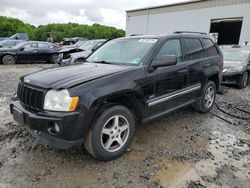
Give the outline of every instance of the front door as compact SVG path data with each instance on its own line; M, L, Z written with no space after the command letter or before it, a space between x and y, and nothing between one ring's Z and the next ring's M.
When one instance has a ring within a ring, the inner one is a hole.
M183 61L181 42L179 39L168 39L162 46L157 54L155 58L156 59L161 56L172 55L177 57L177 64L172 66L164 67L159 67L150 73L146 73L146 79L149 85L153 86L153 94L150 96L148 96L148 100L146 102L146 116L154 118L170 110L182 105L186 102L183 97L185 94L187 87L188 67Z

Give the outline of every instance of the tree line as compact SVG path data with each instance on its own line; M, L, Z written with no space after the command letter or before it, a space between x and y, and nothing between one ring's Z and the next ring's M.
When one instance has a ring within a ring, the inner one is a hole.
M32 25L15 18L0 16L0 37L7 37L17 33L26 32L29 36L30 40L34 40L45 41L50 34L57 43L63 40L63 38L74 37L81 37L89 39L111 38L122 37L126 35L124 30L98 24L88 25L83 25L75 23L59 24L58 23L43 25L36 27Z

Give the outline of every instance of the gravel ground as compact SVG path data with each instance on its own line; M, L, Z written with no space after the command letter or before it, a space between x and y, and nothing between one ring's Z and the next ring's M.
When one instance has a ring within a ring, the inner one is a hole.
M38 143L24 130L14 122L9 112L9 102L16 89L20 76L48 67L52 65L34 65L0 66L0 182L0 187L124 187L198 187L249 187L250 183L250 98L250 87L240 90L233 88L224 88L224 95L217 95L216 104L211 113L201 114L189 108L178 111L158 120L139 127L132 144L127 153L118 159L110 162L101 162L94 159L82 148L75 150L62 151L53 149Z

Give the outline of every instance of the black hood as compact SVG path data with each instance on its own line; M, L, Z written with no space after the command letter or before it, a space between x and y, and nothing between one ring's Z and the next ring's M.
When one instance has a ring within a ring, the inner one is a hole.
M87 63L83 63L85 64L77 65L65 66L63 67L50 69L41 71L27 75L21 78L22 81L31 85L36 86L43 88L50 89L56 89L69 88L79 84L87 82L93 80L122 71L126 70L127 69L133 68L135 66L114 65L106 64Z

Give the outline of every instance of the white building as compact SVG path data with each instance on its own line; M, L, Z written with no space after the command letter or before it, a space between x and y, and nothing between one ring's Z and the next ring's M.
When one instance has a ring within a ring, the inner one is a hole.
M247 41L250 41L250 0L195 0L185 2L145 8L131 10L127 10L126 33L127 36L134 34L170 34L176 31L196 31L209 33L213 33L213 35L218 37L218 44L242 44Z

